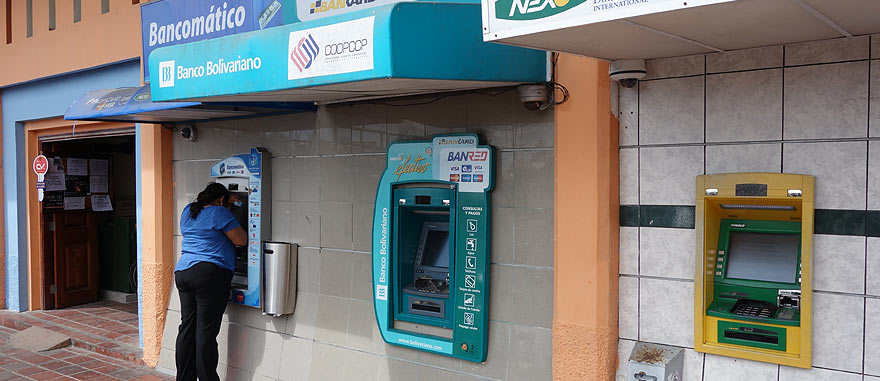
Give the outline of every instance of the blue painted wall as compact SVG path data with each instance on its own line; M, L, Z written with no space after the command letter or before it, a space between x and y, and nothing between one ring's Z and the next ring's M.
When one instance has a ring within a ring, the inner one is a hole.
M27 310L27 220L25 203L26 171L30 169L30 164L25 159L23 126L25 121L61 116L74 100L88 91L105 88L135 86L140 86L140 65L138 59L99 68L27 83L2 89L2 134L3 138L2 153L4 173L3 180L5 195L4 215L6 267L6 303L8 309L18 311Z

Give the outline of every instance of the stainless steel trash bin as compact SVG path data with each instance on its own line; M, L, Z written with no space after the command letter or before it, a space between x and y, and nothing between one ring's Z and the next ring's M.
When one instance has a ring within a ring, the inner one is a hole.
M264 243L263 258L262 311L264 315L277 316L294 313L296 294L297 244L268 241Z

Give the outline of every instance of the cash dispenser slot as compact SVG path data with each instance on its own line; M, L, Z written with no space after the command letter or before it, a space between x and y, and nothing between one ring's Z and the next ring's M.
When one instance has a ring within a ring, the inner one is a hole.
M396 295L395 320L448 328L452 327L452 307L451 284L454 280L454 235L449 232L454 231L454 214L450 213L450 209L454 203L455 185L429 182L416 184L411 183L403 184L393 190L393 199L398 201L394 213L397 260L396 266L398 291Z

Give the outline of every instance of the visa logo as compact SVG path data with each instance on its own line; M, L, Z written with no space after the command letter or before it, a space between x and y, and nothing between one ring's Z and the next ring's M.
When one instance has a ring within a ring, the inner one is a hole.
M446 161L486 161L488 156L488 151L464 151L462 152L450 152Z

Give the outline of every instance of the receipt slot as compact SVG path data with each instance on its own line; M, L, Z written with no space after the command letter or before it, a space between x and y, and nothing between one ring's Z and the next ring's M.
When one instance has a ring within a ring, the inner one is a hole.
M298 245L284 242L265 242L263 253L263 286L262 290L263 298L262 313L266 315L279 316L293 313L296 299L296 281L297 253Z
M489 294L489 261L491 231L489 194L494 185L494 159L492 147L480 145L476 134L435 136L431 141L394 143L388 148L386 166L378 185L373 224L372 268L373 294L377 320L383 339L391 344L445 355L475 362L486 361ZM436 327L449 333L441 337L410 331L408 323Z
M805 368L811 367L812 283L812 250L814 177L805 175L757 173L740 173L697 176L696 221L697 250L695 281L695 351Z
M211 175L215 181L226 186L230 193L240 201L240 205L234 205L231 211L248 234L248 242L246 246L236 248L236 256L231 299L233 303L260 308L261 304L263 242L268 241L271 230L271 193L270 178L271 180L269 153L264 147L251 148L250 153L231 156L214 164L211 168Z

